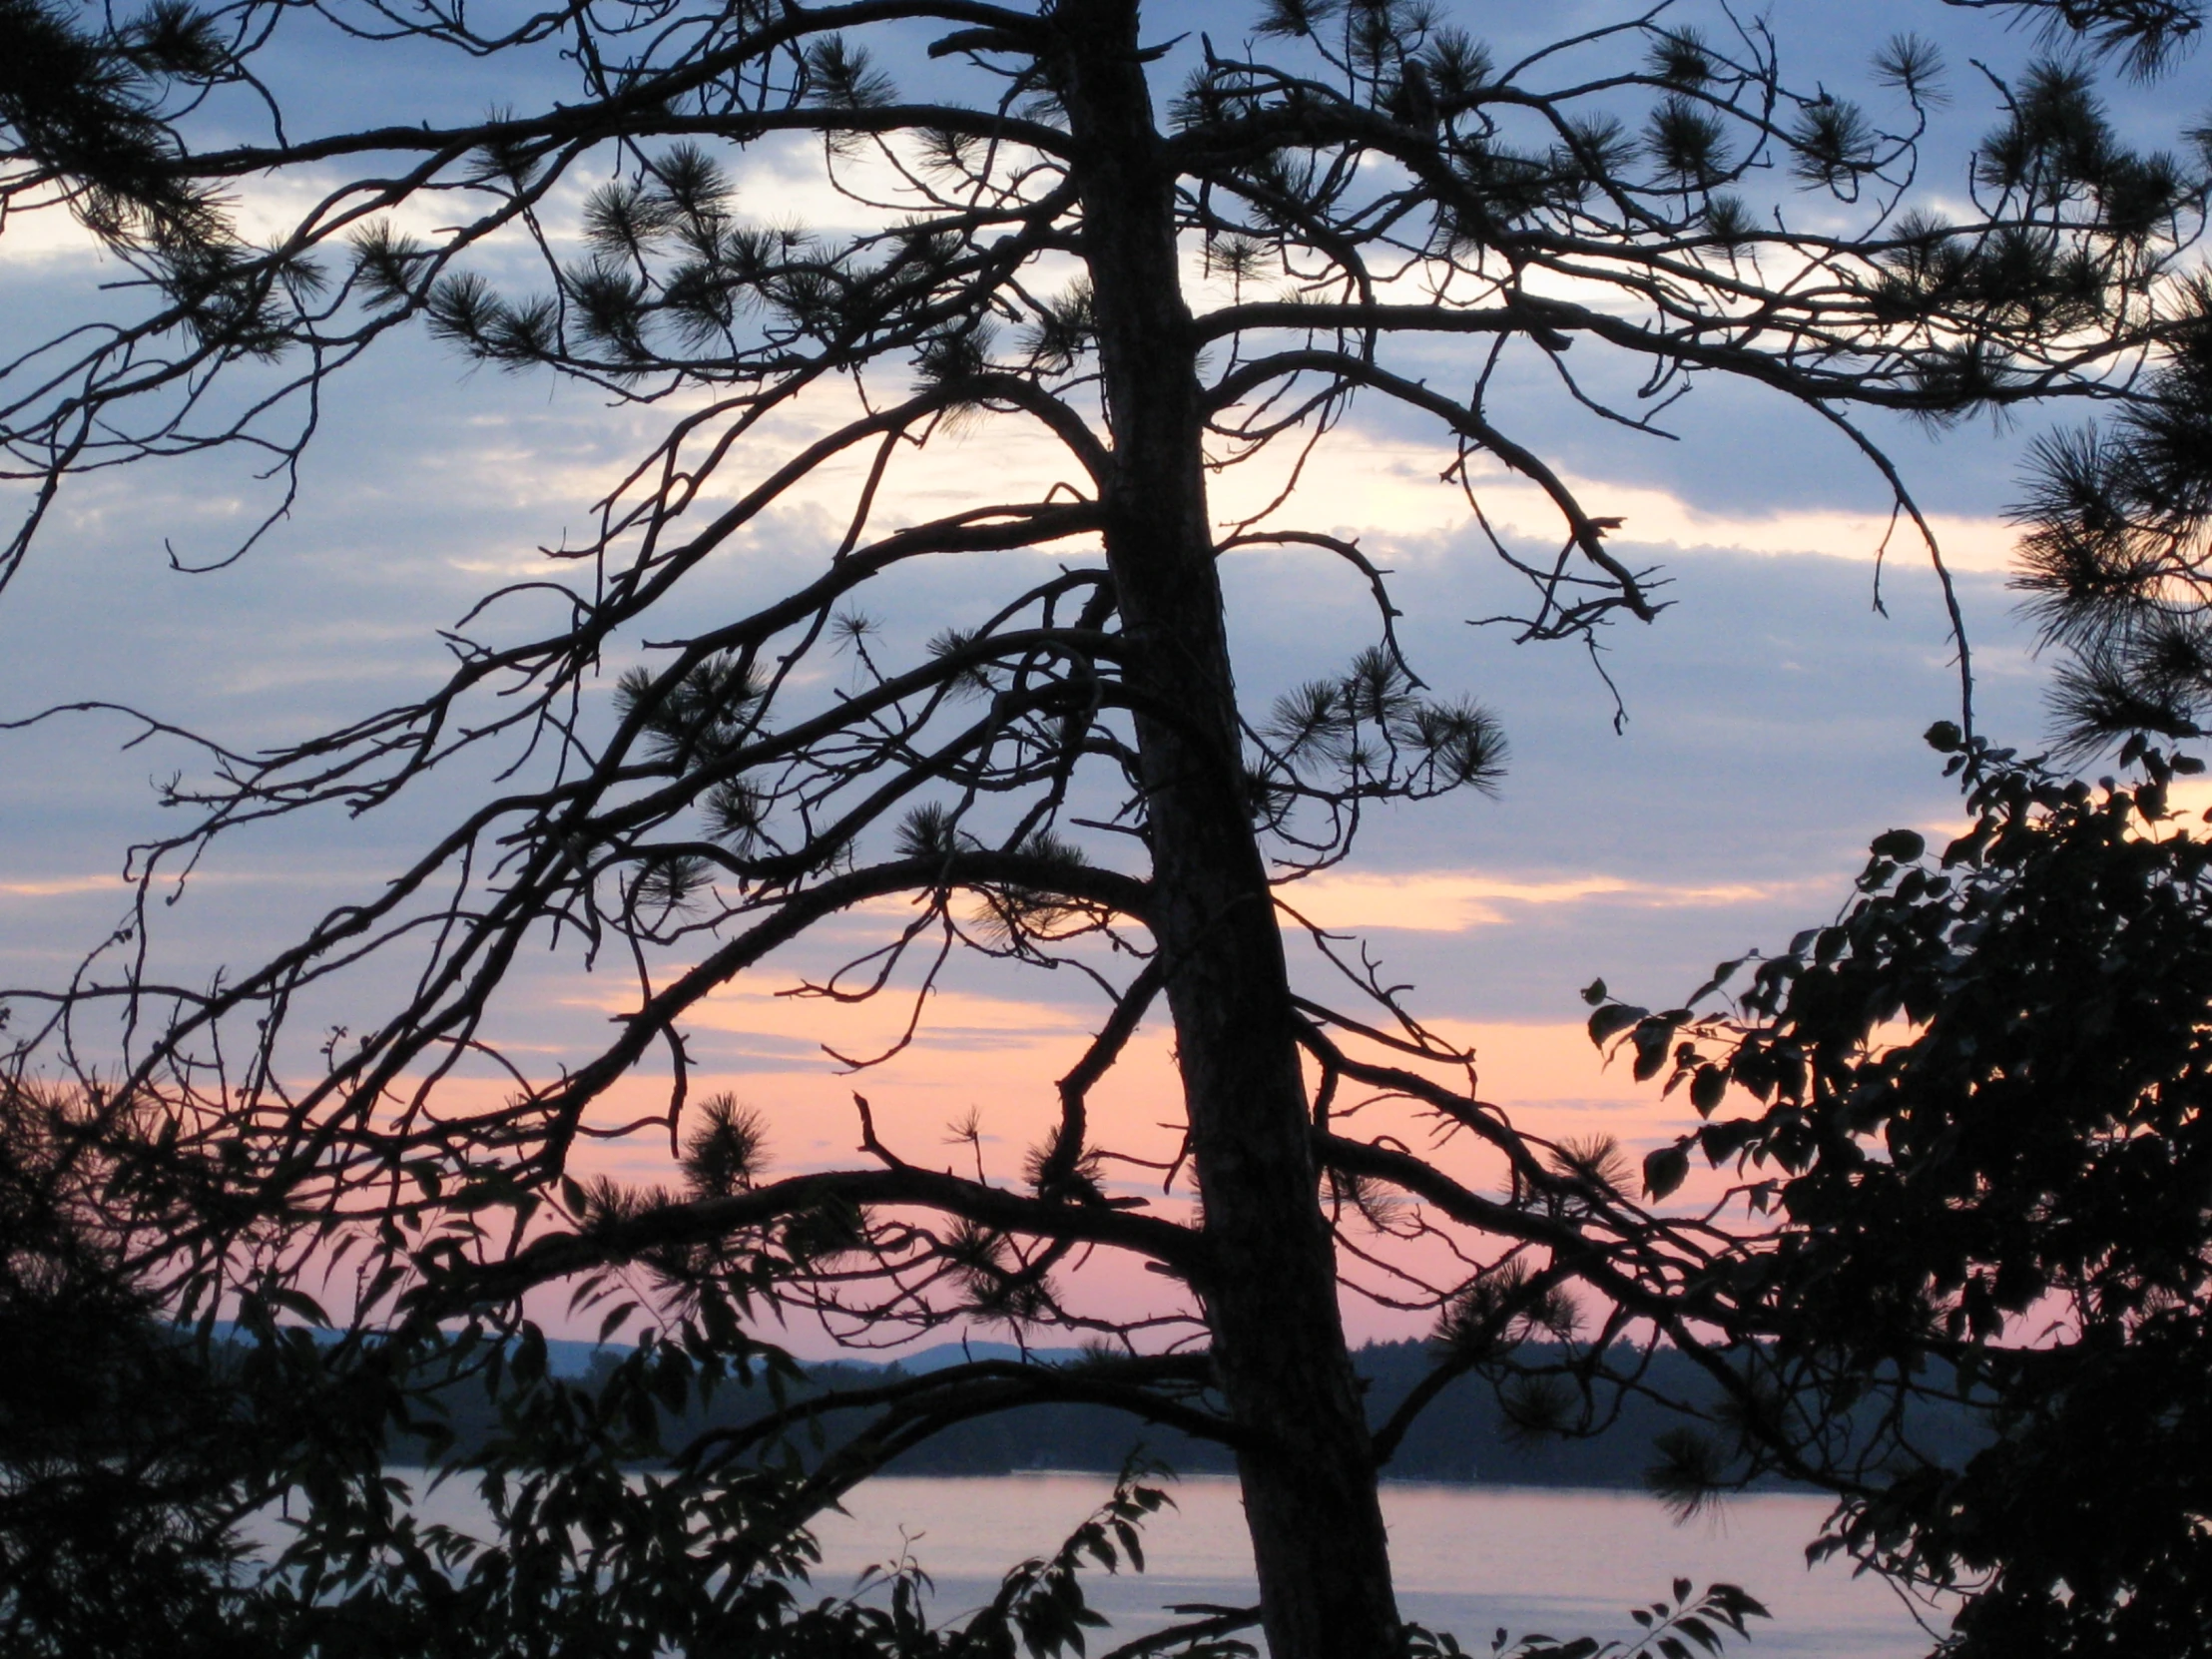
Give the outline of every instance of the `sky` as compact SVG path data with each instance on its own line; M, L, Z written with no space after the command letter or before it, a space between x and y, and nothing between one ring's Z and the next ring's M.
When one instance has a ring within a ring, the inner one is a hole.
M1459 796L1375 823L1354 863L1304 884L1296 900L1316 922L1358 932L1438 1030L1477 1049L1484 1094L1546 1133L1606 1131L1639 1151L1679 1129L1684 1109L1604 1064L1583 1035L1579 988L1598 975L1634 1001L1672 1003L1722 959L1785 941L1840 908L1870 837L1901 824L1938 832L1960 821L1956 798L1919 734L1958 708L1947 623L1924 555L1901 536L1876 589L1889 500L1881 480L1816 421L1756 391L1707 383L1670 416L1676 442L1603 428L1533 384L1516 387L1521 433L1624 524L1610 545L1671 579L1659 620L1611 630L1605 660L1626 717L1580 652L1469 625L1513 599L1426 433L1363 403L1305 482L1305 523L1352 536L1390 570L1409 656L1439 691L1475 695L1502 719L1513 757L1497 800ZM437 635L489 584L539 568L538 548L584 529L594 497L650 439L659 418L547 380L472 368L417 334L393 340L330 387L295 509L246 560L211 576L173 573L164 545L189 562L222 550L267 494L238 457L144 467L77 481L0 609L0 720L83 699L134 705L247 749L343 721L428 683L445 661ZM166 827L151 785L193 757L113 714L88 713L0 735L0 984L54 983L122 914L121 849ZM946 1121L980 1109L986 1156L1008 1171L1046 1122L1053 1080L1079 1050L1096 998L1070 976L1021 975L963 967L931 1005L921 1044L863 1082L889 1137L937 1158ZM2009 500L2024 444L2046 417L1932 432L1900 423L1880 433L1940 532L1973 643L1980 728L2005 743L2038 744L2046 671L2005 587ZM429 799L369 817L246 833L213 857L163 924L198 971L255 961L327 903L364 887L435 830L447 801ZM849 1160L852 1084L820 1045L858 1046L893 1010L844 1015L786 995L819 956L717 997L691 1023L699 1092L726 1087L769 1110L778 1157L795 1168ZM1243 553L1225 571L1240 687L1253 708L1370 642L1374 623L1357 582L1308 554ZM1781 0L1772 19L1800 74L1848 84L1866 47L1899 27L1944 39L1958 90L1943 139L1988 119L1963 57L2016 66L2033 42L1921 0ZM68 234L11 225L0 239L0 330L12 336L85 312L115 269ZM523 964L514 1035L549 1068L598 1036L630 987L564 958ZM834 539L829 487L761 525L691 600L705 616L777 589ZM483 101L482 69L439 63L396 88L341 74L329 44L306 42L286 62L331 126L392 98L426 114ZM896 484L882 518L920 515L1051 462L988 426L942 446ZM1016 561L981 562L898 589L895 622L929 631L981 609ZM1173 1095L1164 1035L1150 1027L1106 1104L1141 1145ZM822 206L800 157L768 153L743 179L744 201L767 218ZM2151 127L2212 92L2202 60L2122 104L2123 123ZM1463 0L1444 9L1507 48L1537 8ZM1527 491L1486 490L1500 523L1548 533ZM620 1174L657 1180L667 1159L647 1143L598 1154ZM1353 1302L1355 1336L1411 1335L1420 1322ZM1176 7L1172 26L1233 31L1237 7ZM1547 28L1622 15L1595 2L1543 10ZM248 192L246 212L276 221L299 196ZM883 921L865 915L834 927L825 950Z

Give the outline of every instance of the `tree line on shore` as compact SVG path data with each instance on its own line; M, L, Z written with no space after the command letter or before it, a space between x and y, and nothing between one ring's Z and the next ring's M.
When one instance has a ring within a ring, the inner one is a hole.
M65 548L90 476L250 457L267 511L203 577L251 581L256 546L281 533L329 394L399 333L614 400L655 434L536 577L492 588L441 636L441 675L326 729L249 745L102 699L26 711L14 726L108 719L168 755L165 832L128 853L131 908L64 976L5 990L5 1313L39 1365L0 1397L0 1635L26 1654L1005 1656L1082 1648L1081 1566L1135 1553L1158 1490L1126 1469L1096 1517L957 1631L892 1605L803 1602L809 1519L866 1478L1046 1412L1107 1412L1235 1463L1261 1598L1123 1651L1357 1659L1456 1651L1399 1620L1377 1482L1461 1428L1572 1440L1668 1408L1648 1479L1681 1508L1778 1477L1834 1496L1821 1548L1957 1603L1948 1654L2184 1659L2212 1620L2212 842L2173 810L2212 683L2212 286L2202 269L2212 129L2133 134L2105 93L2183 63L2205 20L2197 0L1953 0L1958 27L2027 24L2045 47L2015 74L1945 78L1942 52L1909 31L1811 80L1788 71L1773 27L1726 4L1637 7L1513 57L1421 0L1262 0L1216 31L1135 0L593 0L495 20L447 0L161 0L134 14L0 0L0 232L64 216L115 265L0 367L0 448L22 512L0 579ZM1644 1158L1523 1128L1374 958L1300 912L1300 881L1358 859L1379 816L1493 794L1507 762L1500 721L1400 638L1402 583L1363 545L1300 517L1307 458L1379 408L1433 435L1441 478L1525 601L1487 626L1588 653L1666 618L1665 575L1624 554L1620 517L1542 441L1529 383L1623 442L1664 435L1671 406L1717 380L1808 415L1865 465L1936 565L1959 703L1929 735L1969 823L1947 846L1889 830L1833 919L1650 1007L1590 985L1590 1036L1683 1108L1681 1134ZM716 997L788 965L825 1004L898 1003L889 1046L831 1056L863 1073L920 1040L947 975L1061 973L1098 991L1096 1016L1018 1170L902 1145L854 1093L859 1155L834 1169L780 1168L774 1123L699 1081L694 1030ZM2059 667L2055 761L1976 731L1970 642L1933 530L1883 424L1997 419L2071 400L2102 415L2031 454L2019 583ZM196 963L170 919L254 827L327 827L425 804L440 826L257 961ZM1240 694L1227 568L1257 553L1312 558L1367 606L1314 675L1265 707ZM836 1404L768 1335L804 1319L878 1348L980 1325L1088 1353L835 1378ZM1049 482L988 474L938 517L889 509L950 433L989 427L1050 448ZM411 1512L389 1473L401 1443L482 1486L498 1536L468 1540ZM645 1340L581 1385L552 1377L531 1309L553 1295ZM527 960L623 979L617 1014L533 1047ZM1675 1587L1641 1646L1665 1659L1742 1634L1757 1605L1734 1586ZM1098 1090L1147 1026L1173 1034L1170 1149ZM838 206L811 230L735 182L763 153L804 162ZM1425 1315L1430 1339L1360 1362L1344 1338L1347 1294ZM1105 1252L1146 1273L1151 1311L1099 1310L1081 1267ZM446 60L514 96L458 114L408 65ZM276 1561L249 1559L237 1523L273 1500L294 1506ZM1275 470L1257 517L1221 522L1219 478ZM663 1160L659 1181L591 1176L600 1141ZM1004 587L943 616L934 569ZM1967 95L1988 125L1952 150L1936 111ZM1530 530L1494 511L1502 478L1550 515ZM828 491L838 522L813 543L791 530ZM711 586L733 565L774 578L768 598ZM282 223L249 237L242 191ZM1726 1196L1683 1202L1701 1161Z

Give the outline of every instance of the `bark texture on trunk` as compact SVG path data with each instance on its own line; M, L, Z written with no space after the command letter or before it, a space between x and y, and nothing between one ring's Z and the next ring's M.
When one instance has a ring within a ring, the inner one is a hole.
M1127 680L1141 700L1137 729L1154 863L1156 944L1163 951L1211 1262L1203 1296L1230 1412L1266 1438L1241 1458L1242 1482L1273 1659L1378 1659L1396 1650L1398 1626L1371 1444L1339 1315L1333 1245L1320 1203L1285 961L1244 782L1226 630L1207 507L1200 398L1190 316L1180 291L1172 191L1137 49L1137 0L1061 0L1054 13L1068 41L1060 88L1072 128L1114 455L1105 538L1128 644Z

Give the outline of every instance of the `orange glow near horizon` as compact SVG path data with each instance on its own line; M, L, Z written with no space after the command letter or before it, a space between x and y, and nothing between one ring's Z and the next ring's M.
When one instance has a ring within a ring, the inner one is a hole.
M853 1092L867 1096L879 1138L906 1162L972 1173L978 1157L989 1180L1018 1185L1027 1153L1044 1142L1058 1118L1057 1082L1082 1054L1091 1029L1076 1009L958 992L931 995L913 1043L880 1064L854 1074L824 1053L794 1057L793 1040L828 1041L847 1055L876 1053L894 1043L912 1005L894 993L855 1008L740 984L715 994L685 1024L743 1052L752 1038L782 1060L737 1072L693 1071L688 1080L689 1107L723 1091L758 1109L767 1120L771 1168L783 1172L865 1165ZM1440 1022L1436 1035L1476 1051L1482 1097L1504 1109L1516 1126L1550 1139L1612 1135L1633 1158L1692 1122L1686 1101L1661 1099L1657 1084L1635 1084L1624 1065L1606 1065L1578 1023ZM1090 1097L1093 1144L1157 1163L1174 1159L1181 1141L1181 1092L1164 1017L1155 1014ZM1439 1143L1436 1122L1400 1101L1370 1103L1348 1089L1336 1108L1348 1133L1393 1135L1477 1190L1495 1191L1503 1167L1467 1134ZM1083 1268L1074 1299L1083 1311L1121 1319L1181 1306L1164 1282L1136 1262L1102 1254ZM577 1171L643 1185L672 1182L676 1174L663 1129L580 1146ZM1344 1312L1353 1342L1424 1336L1434 1318L1348 1293ZM1187 1172L1165 1196L1159 1171L1109 1162L1109 1186L1182 1216L1191 1198ZM594 1121L610 1125L667 1109L667 1080L640 1075L603 1104ZM836 1350L828 1333L811 1325L761 1333L808 1358L827 1358ZM1449 1279L1461 1277L1435 1248L1362 1240ZM536 1312L565 1336L595 1335L594 1318L568 1319L549 1301ZM980 1137L972 1146L952 1130L972 1115ZM1370 1268L1356 1277L1387 1292L1387 1276Z

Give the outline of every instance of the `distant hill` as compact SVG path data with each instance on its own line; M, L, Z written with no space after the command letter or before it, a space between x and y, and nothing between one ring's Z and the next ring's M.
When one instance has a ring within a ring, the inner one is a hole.
M1512 1432L1488 1383L1465 1377L1448 1385L1413 1423L1384 1474L1406 1481L1612 1488L1641 1486L1656 1434L1682 1420L1648 1398L1630 1396L1605 1432L1588 1438L1529 1437ZM1232 1472L1235 1458L1226 1448L1100 1405L1029 1405L950 1426L890 1464L893 1474L983 1475L1045 1469L1114 1472L1137 1447L1181 1473ZM880 1365L846 1360L809 1365L808 1379L819 1389L866 1386L889 1374L917 1375L971 1360L1019 1358L1010 1344L945 1344ZM1424 1344L1369 1344L1353 1356L1366 1387L1371 1422L1381 1424L1429 1370ZM672 1444L705 1427L743 1422L767 1407L765 1391L730 1387L709 1410L668 1426L666 1438ZM1706 1397L1712 1386L1701 1371L1679 1354L1661 1350L1646 1373L1652 1388L1682 1398ZM615 1362L622 1350L585 1343L548 1343L556 1373L578 1379ZM1976 1425L1963 1418L1922 1424L1923 1443L1963 1453L1976 1440ZM463 1440L480 1430L481 1401L471 1389L448 1401ZM861 1425L860 1412L827 1418L827 1443L837 1444ZM1033 1360L1059 1364L1079 1357L1074 1350L1030 1350Z
M1024 1352L1012 1344L975 1341L963 1343L945 1343L879 1363L847 1360L821 1363L855 1371L887 1371L894 1366L907 1375L925 1374L974 1360L1018 1360ZM612 1361L629 1351L621 1345L547 1339L548 1367L555 1376L571 1379L587 1378L603 1355ZM1033 1348L1027 1351L1030 1359L1052 1365L1073 1361L1081 1355L1077 1349Z
M1384 1472L1386 1478L1408 1481L1627 1489L1642 1485L1656 1435L1683 1419L1641 1394L1627 1397L1605 1432L1585 1438L1531 1437L1511 1429L1488 1382L1465 1377L1447 1385L1412 1424ZM889 1473L986 1476L1040 1470L1115 1472L1137 1448L1180 1473L1227 1473L1236 1465L1229 1449L1100 1405L1058 1404L1020 1407L950 1426L889 1464ZM846 1359L806 1365L807 1382L815 1390L865 1387L891 1375L919 1376L972 1360L1016 1360L1023 1351L1002 1342L946 1343L880 1363ZM1371 1424L1382 1424L1430 1369L1425 1345L1409 1341L1363 1346L1352 1357L1366 1389ZM768 1409L766 1389L731 1386L720 1392L711 1407L665 1425L664 1442L673 1446L705 1428L740 1424ZM1963 1413L1930 1413L1915 1428L1924 1449L1960 1460L1986 1438L1986 1428ZM557 1377L582 1382L629 1351L615 1345L548 1339L548 1369ZM1691 1400L1710 1396L1711 1382L1685 1357L1664 1349L1652 1357L1645 1379L1655 1391ZM490 1432L492 1421L480 1389L468 1384L447 1390L440 1401L462 1445ZM835 1446L862 1426L864 1412L827 1416L823 1445ZM1061 1365L1081 1357L1074 1349L1030 1349L1031 1361ZM811 1435L794 1435L804 1455L817 1454Z
M1682 1420L1647 1399L1631 1398L1608 1431L1588 1439L1528 1438L1511 1434L1489 1383L1468 1377L1448 1385L1415 1421L1385 1471L1386 1477L1409 1481L1616 1488L1641 1486L1656 1433ZM1098 1405L1045 1405L1019 1408L951 1426L892 1464L893 1473L978 1474L1044 1469L1114 1471L1137 1444L1180 1472L1231 1472L1235 1456L1226 1448ZM1423 1344L1372 1344L1354 1353L1355 1366L1366 1384L1370 1423L1382 1423L1430 1368ZM1662 1353L1650 1374L1654 1386L1694 1398L1707 1391L1703 1375L1678 1355ZM845 1376L861 1368L838 1367Z

